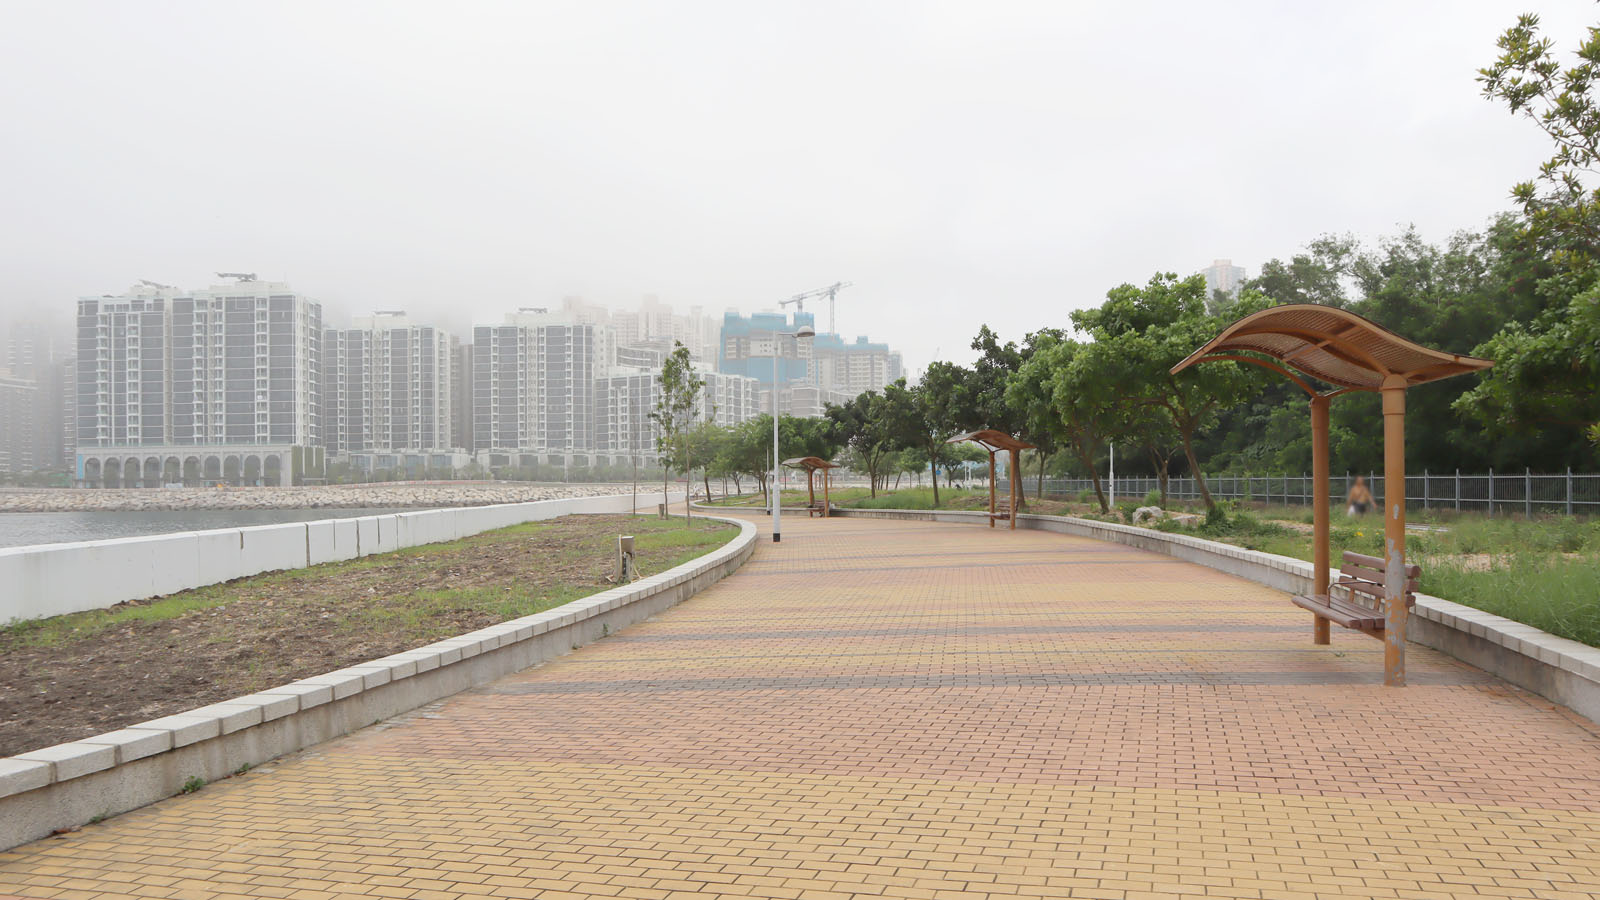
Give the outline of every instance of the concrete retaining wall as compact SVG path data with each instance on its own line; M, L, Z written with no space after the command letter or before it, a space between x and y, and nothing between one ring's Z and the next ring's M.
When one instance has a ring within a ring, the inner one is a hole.
M1600 722L1600 650L1499 616L1436 597L1418 593L1416 607L1408 623L1408 640L1443 652ZM1214 568L1291 594L1310 593L1314 568L1308 562L1175 533L1074 517L1023 514L1018 517L1018 527L1073 535L1124 544ZM837 508L835 515L983 524L986 514L968 511L869 510ZM1308 641L1311 616L1307 615Z
M290 569L459 538L515 524L573 514L626 513L633 510L630 493L488 506L426 510L393 514L72 543L0 549L0 624L100 608L276 570ZM662 495L641 496L641 508L654 508ZM673 492L673 503L683 500L683 492Z
M353 731L499 677L543 662L667 609L735 571L753 551L757 532L754 524L721 518L740 527L739 536L719 549L667 572L546 611L398 654L87 739L0 759L0 850L103 816L125 811L177 794L189 778L218 779L247 764L255 765Z

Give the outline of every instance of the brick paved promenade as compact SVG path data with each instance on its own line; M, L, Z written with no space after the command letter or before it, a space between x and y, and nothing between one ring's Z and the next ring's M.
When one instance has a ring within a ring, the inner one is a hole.
M1309 619L1280 593L1166 557L1060 535L912 522L790 519L780 548L765 544L739 573L680 607L562 659L244 776L0 856L0 893L32 897L501 897L1145 897L1600 897L1600 728L1434 652L1412 647L1409 689L1381 688L1381 643L1337 630L1332 647L1311 646Z

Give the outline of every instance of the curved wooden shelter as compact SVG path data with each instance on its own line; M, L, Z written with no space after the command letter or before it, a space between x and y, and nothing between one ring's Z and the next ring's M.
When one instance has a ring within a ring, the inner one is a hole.
M1016 526L1015 514L1020 502L1019 491L1020 451L1024 449L1034 449L1034 446L1004 432L992 429L982 429L952 436L945 443L974 442L989 453L989 525L994 528L996 519L1007 519L1013 531ZM1009 452L1008 481L1010 486L1008 499L1002 508L996 505L996 454L1003 451Z
M808 509L810 515L820 515L825 518L830 515L831 509L829 498L830 470L841 466L820 457L808 456L784 460L781 464L787 467L805 469L808 474ZM815 495L815 476L818 471L823 472L823 482L824 496L819 505Z
M1421 346L1347 310L1312 304L1294 304L1269 308L1243 317L1170 370L1174 374L1197 363L1228 360L1261 366L1286 376L1310 396L1313 452L1314 510L1314 592L1294 602L1314 612L1314 642L1328 644L1330 620L1385 640L1385 685L1405 685L1405 630L1418 568L1405 565L1405 475L1404 434L1405 390L1411 386L1489 368L1491 360L1442 352ZM1330 585L1329 409L1332 398L1355 391L1379 392L1383 399L1385 557L1380 559L1349 554L1339 584ZM1378 600L1378 610L1357 603L1358 592ZM1329 588L1340 587L1344 593L1334 597ZM1313 382L1334 385L1322 391Z

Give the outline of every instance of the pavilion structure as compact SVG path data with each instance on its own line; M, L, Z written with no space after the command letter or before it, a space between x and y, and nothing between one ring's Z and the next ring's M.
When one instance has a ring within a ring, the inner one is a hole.
M1294 304L1267 308L1240 319L1171 369L1174 374L1201 362L1232 361L1258 365L1284 375L1309 395L1313 452L1314 510L1314 593L1327 597L1330 586L1329 408L1333 398L1356 391L1376 392L1382 396L1384 467L1383 511L1385 534L1384 578L1381 628L1385 649L1384 684L1394 686L1405 685L1405 649L1408 612L1405 555L1405 468L1404 423L1406 390L1412 386L1490 368L1492 361L1425 348L1347 310L1313 304ZM1319 615L1314 619L1314 643L1330 643L1329 619ZM1333 386L1323 390L1316 382Z
M829 496L829 489L831 478L830 470L841 467L837 464L817 456L790 458L781 463L785 467L805 469L808 476L808 510L825 518L831 514L831 506ZM820 471L823 475L823 499L819 506L815 490L815 476Z
M992 528L998 518L1007 518L1013 531L1016 527L1016 514L1020 504L1020 452L1024 449L1034 449L1034 445L1025 442L1004 432L992 429L982 429L952 436L945 443L974 442L989 453L989 523ZM1008 472L1009 498L1003 509L998 508L996 493L996 454L1003 451L1009 454Z

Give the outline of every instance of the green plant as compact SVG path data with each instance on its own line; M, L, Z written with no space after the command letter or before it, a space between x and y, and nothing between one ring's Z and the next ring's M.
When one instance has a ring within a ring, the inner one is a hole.
M1144 505L1149 506L1161 506L1162 496L1159 489L1152 489L1146 493L1144 500Z
M1228 516L1223 504L1216 504L1207 509L1203 530L1210 533L1224 529L1228 523Z
M180 793L185 794L191 794L199 791L207 785L207 780L199 776L190 776L184 783L181 789Z
M102 822L108 817L109 813L98 813L89 820L88 824L98 824Z
M242 776L253 768L252 763L247 762L240 765L232 774L236 776Z

